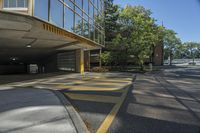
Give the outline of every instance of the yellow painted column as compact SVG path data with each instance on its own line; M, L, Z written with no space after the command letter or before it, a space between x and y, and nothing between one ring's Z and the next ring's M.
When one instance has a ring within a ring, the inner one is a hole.
M81 75L84 75L84 50L82 48L80 51L80 71Z
M84 74L84 50L82 49L77 49L76 52L76 72L78 72L82 74L83 76Z

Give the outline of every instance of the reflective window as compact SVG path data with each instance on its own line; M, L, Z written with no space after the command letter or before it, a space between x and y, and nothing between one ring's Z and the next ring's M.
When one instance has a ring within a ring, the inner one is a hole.
M89 5L89 14L91 18L92 20L93 18L94 14L93 11L94 13L94 8L92 4L90 2Z
M77 34L83 36L92 40L98 43L104 44L104 19L102 11L103 7L103 0L39 0L35 0L35 6L34 15L39 18L46 20L55 25ZM12 3L6 2L8 3L4 3L4 6L8 6L9 4L13 5L17 3ZM20 6L24 4L20 3L19 3ZM48 4L48 1L52 2Z
M84 0L83 7L84 12L87 14L90 12L88 12L89 10L88 6L89 8L88 1L89 0Z
M58 26L63 27L63 10L64 12L63 8L63 4L58 0L51 0L51 5L50 3L51 7L50 5L51 11L51 19L52 23Z
M79 6L82 10L82 0L75 0L76 5Z
M75 1L73 0L69 1L71 0L64 0L65 4L67 4L67 6L68 6L72 9L74 10L74 4L70 1Z
M74 32L78 34L79 35L83 34L82 33L82 20L80 16L76 15L75 16L75 23Z
M90 29L89 34L91 40L94 40L94 29L93 25L89 25L89 31Z
M98 44L99 38L99 32L97 28L95 28L95 42L97 42Z
M38 17L44 20L48 20L48 0L35 0L35 3L34 16Z
M64 18L65 16L64 20L65 19L64 27L66 30L73 31L74 21L74 14L69 8L65 7L65 13Z
M28 0L4 0L4 8L27 8L28 6Z
M83 21L83 35L84 37L89 38L89 26L88 21Z

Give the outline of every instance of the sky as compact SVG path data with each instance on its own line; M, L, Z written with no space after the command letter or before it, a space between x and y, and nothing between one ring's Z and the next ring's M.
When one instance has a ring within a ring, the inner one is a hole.
M173 29L177 34L178 37L184 42L192 41L196 42L200 42L200 0L114 0L114 3L119 5L123 7L128 4L133 6L137 5L141 5L148 9L149 9L153 12L152 17L156 19L158 24L161 25L163 21L164 26L169 29Z

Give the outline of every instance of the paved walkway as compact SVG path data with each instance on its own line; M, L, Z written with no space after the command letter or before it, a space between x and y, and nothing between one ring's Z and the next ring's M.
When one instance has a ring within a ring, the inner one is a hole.
M87 132L86 127L81 127L79 119L70 107L71 105L62 99L62 95L60 93L42 89L25 88L17 87L10 89L4 90L0 86L0 133L57 133L68 133ZM76 126L78 126L78 130Z

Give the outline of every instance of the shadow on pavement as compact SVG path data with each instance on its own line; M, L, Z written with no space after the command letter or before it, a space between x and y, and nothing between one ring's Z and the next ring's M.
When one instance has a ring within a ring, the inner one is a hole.
M110 127L108 132L111 133L199 133L200 131L200 126L193 124L186 124L179 122L176 121L177 115L179 111L183 111L183 109L166 108L163 108L163 106L159 105L159 101L155 102L155 104L150 105L148 102L149 99L147 99L146 104L142 103L136 99L138 99L136 95L131 92L134 90L130 90L128 95L115 120ZM166 113L165 111L166 109L170 112L172 112L173 113ZM132 109L130 107L131 104L134 105ZM145 96L144 94L143 100L145 100ZM191 121L188 118L188 123ZM173 112L176 111L175 115L174 113ZM165 115L163 117L163 114L167 114ZM169 120L164 120L164 119L168 119ZM152 96L155 97L157 96Z
M76 131L70 118L65 108L58 98L55 95L52 91L39 89L29 88L12 88L14 89L4 90L0 90L0 132L5 133L14 132L12 133L31 132L40 132L44 133L55 132L59 133L70 132L76 132Z

